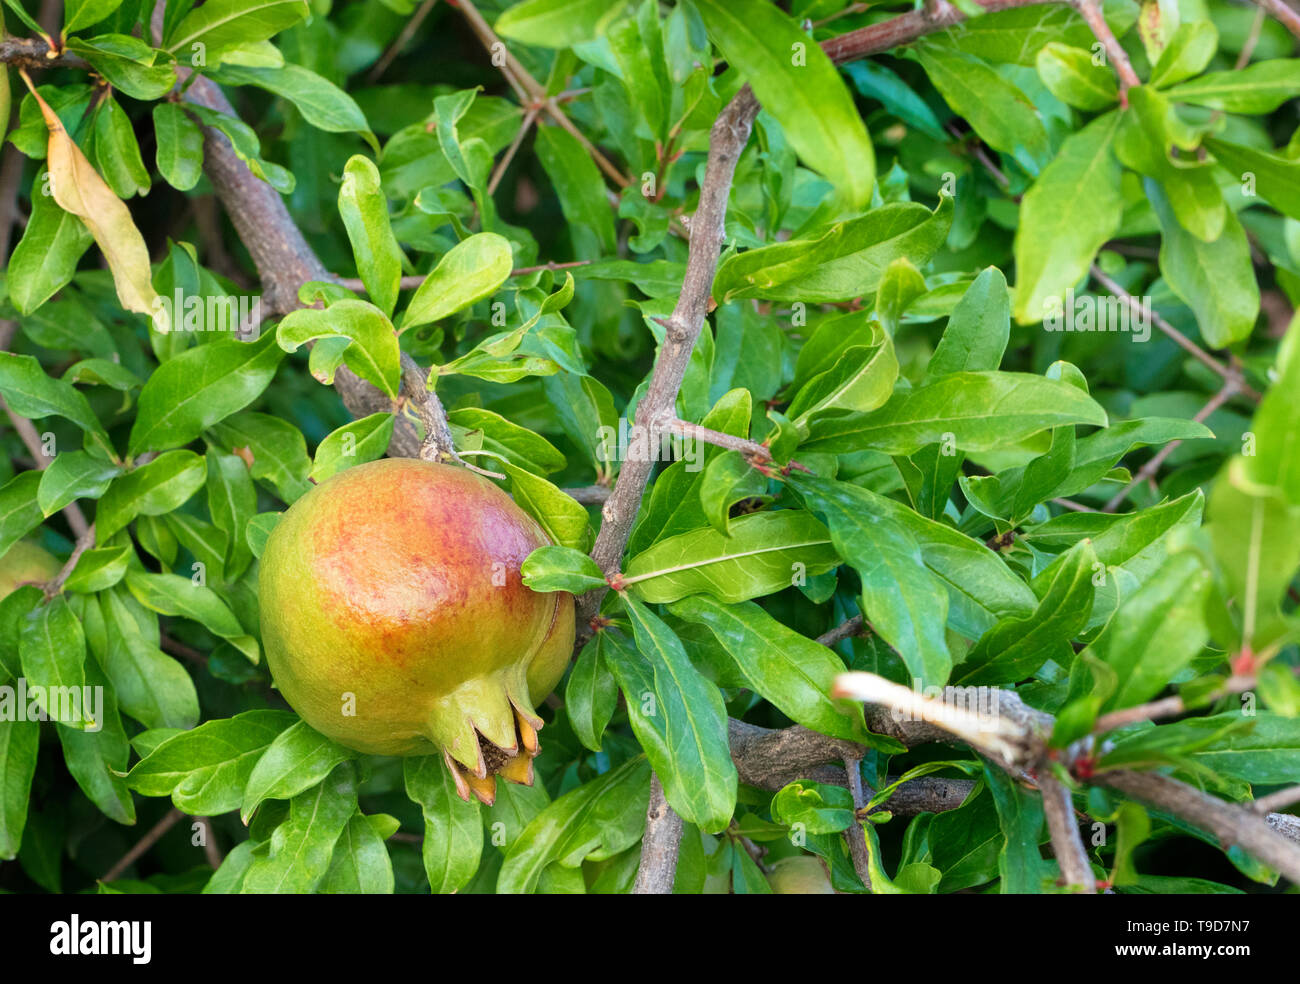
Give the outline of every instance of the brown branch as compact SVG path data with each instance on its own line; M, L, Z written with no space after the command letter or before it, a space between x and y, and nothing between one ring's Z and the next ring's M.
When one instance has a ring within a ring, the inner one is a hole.
M1064 884L1082 894L1097 894L1096 881L1074 814L1071 790L1044 769L1037 779L1050 834L1053 851L1059 864Z
M40 436L31 420L21 416L12 410L1 395L0 403L19 437L31 455L36 469L42 471L48 468L51 460L45 453ZM91 527L83 512L75 501L62 508L62 512L75 536L81 539Z
M420 446L418 457L426 461L443 462L456 461L462 463L456 452L446 414L438 397L427 385L427 370L417 364L409 354L401 353L401 376L402 388L409 405L413 408L424 426L425 434Z
M1147 703L1111 712L1098 717L1093 728L1093 734L1101 734L1134 723L1179 715L1189 710L1181 696L1175 695ZM1257 679L1252 675L1230 677L1223 686L1207 696L1203 703L1209 703L1222 697L1241 693L1254 688Z
M1121 103L1127 106L1127 92L1129 88L1141 85L1141 81L1136 74L1127 55L1106 22L1099 0L1074 0L1073 5L1087 23L1093 34L1104 47L1107 57L1115 70L1120 82L1119 91Z
M1103 507L1102 512L1112 513L1122 504L1134 488L1155 476L1166 459L1181 444L1183 440L1173 440L1164 445L1139 470L1128 484L1111 498ZM1201 423L1215 412L1237 392L1237 381L1230 378L1193 418L1195 422Z
M566 494L580 503L586 505L602 505L608 498L611 490L607 486L597 485L562 489Z
M537 118L538 110L530 108L526 112L515 135L497 164L491 176L486 189L488 197L495 194L500 182L522 143L528 131Z
M44 597L47 602L51 600L62 591L66 582L75 568L83 553L95 543L95 528L92 523L76 540L73 551L57 575L44 586Z
M1190 354L1218 374L1226 381L1234 382L1239 392L1258 403L1262 396L1247 384L1239 371L1215 358L1187 337L1153 310L1150 317L1159 330ZM1091 268L1091 276L1117 298L1122 301L1136 314L1145 315L1145 311L1133 296L1094 264Z
M366 77L367 83L374 85L409 42L432 9L437 0L425 0L411 16L398 35Z
M844 769L854 809L854 821L844 833L849 849L855 871L867 890L871 891L870 857L865 838L863 824L871 822L860 815L867 803L861 778L861 758L847 758L844 762Z
M1257 813L1267 814L1280 811L1300 802L1300 785L1296 785L1278 791L1255 800L1252 807Z
M1300 885L1300 847L1279 835L1266 819L1249 810L1213 797L1187 784L1160 773L1115 770L1098 773L1091 781L1119 791L1156 809L1175 815L1216 836L1224 849L1237 846Z
M527 267L511 270L510 277L520 276L546 270L554 271L583 266L593 262L589 259L559 263L553 262ZM342 286L359 293L366 293L367 289L360 277L340 277L330 274L329 278ZM402 276L399 281L399 287L404 290L417 288L422 285L427 278L427 274Z
M112 882L123 874L136 860L142 856L186 814L173 807L103 875L100 881L105 883Z
M865 634L867 630L863 616L859 614L854 616L832 629L818 637L816 641L825 646L832 647L845 639Z
M649 804L647 809L645 831L642 842L639 866L632 894L672 894L684 822L667 802L662 785L657 775L652 773Z
M689 422L678 419L674 415L671 420L664 420L657 429L729 450L738 451L753 463L761 464L773 461L768 447L757 442L727 434Z
M89 64L77 56L62 50L50 58L51 47L45 40L37 38L11 38L0 39L0 62L19 68L30 69L68 68L89 69Z
M1300 40L1300 13L1293 9L1283 0L1257 0L1261 6L1273 17L1285 26L1296 38Z

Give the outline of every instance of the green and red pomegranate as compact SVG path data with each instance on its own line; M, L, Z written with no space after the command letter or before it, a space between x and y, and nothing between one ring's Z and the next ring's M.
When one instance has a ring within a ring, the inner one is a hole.
M575 633L572 595L534 592L522 583L520 565L533 550L549 542L538 524L491 482L463 468L411 459L387 459L353 467L330 478L295 502L272 532L260 562L261 629L269 667L284 698L317 731L358 752L389 755L442 754L464 799L495 800L495 777L531 784L541 722L534 708L557 684L570 658Z

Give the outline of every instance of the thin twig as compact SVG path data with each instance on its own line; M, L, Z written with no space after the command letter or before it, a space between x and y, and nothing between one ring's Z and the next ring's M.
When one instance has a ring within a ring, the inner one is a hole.
M101 882L110 883L119 877L138 859L142 856L186 814L173 807L102 876Z
M1071 791L1045 769L1037 776L1037 784L1041 794L1054 854L1058 862L1064 884L1082 894L1097 894L1096 880L1074 816Z
M380 78L402 50L409 42L434 6L437 0L424 0L420 7L413 13L396 38L368 74L366 80L369 84L373 84Z
M1152 310L1151 319L1158 329L1177 344L1227 381L1235 382L1239 392L1257 402L1261 399L1261 395L1247 384L1239 371L1215 358ZM1122 301L1136 314L1144 317L1146 312L1133 296L1094 264L1091 268L1091 276L1117 298Z
M566 262L551 262L533 266L512 269L510 276L520 276L546 270L555 271L584 266L592 262L590 259ZM342 286L359 293L366 293L367 289L364 283L360 278L343 277L334 277L335 281ZM400 289L404 290L418 288L427 278L427 274L402 276L399 281Z
M750 459L751 463L763 464L773 461L768 447L757 442L727 434L672 417L672 419L661 424L657 429L726 449L737 451Z
M19 437L31 455L36 469L42 471L48 468L51 459L46 456L40 436L34 424L28 419L19 415L10 408L4 398L0 396L0 403ZM81 508L73 501L63 508L62 512L75 536L79 538L85 535L90 526Z
M866 630L864 617L860 614L851 617L839 625L818 637L816 641L824 646L832 647L845 639L865 634Z
M1096 718L1092 733L1100 734L1135 723L1176 716L1187 711L1188 707L1181 696L1175 695L1143 704L1111 712ZM1223 697L1241 693L1253 689L1257 679L1252 675L1234 676L1227 680L1224 685L1204 698L1204 703L1210 703Z
M564 493L583 505L601 505L607 500L611 491L609 487L600 485L590 485L590 486L562 489Z
M538 115L538 109L530 108L525 113L517 132L498 163L487 185L487 192L489 196L493 195L526 135Z
M1300 14L1289 6L1284 0L1258 0L1261 6L1273 17L1283 24L1296 38L1300 40Z
M1183 441L1173 440L1164 445L1143 465L1128 484L1111 498L1103 507L1102 512L1112 513L1123 503L1132 490L1145 481L1154 478L1164 462ZM1214 413L1236 393L1238 384L1236 380L1228 380L1193 418L1195 422L1201 423Z
M60 593L84 552L94 545L95 537L95 528L92 523L83 534L78 536L71 554L57 575L44 586L44 595L47 602Z
M1099 0L1077 0L1075 6L1088 25L1094 35L1104 48L1108 59L1114 68L1120 82L1119 91L1122 105L1127 105L1127 92L1129 88L1142 85L1136 74L1126 53L1106 22Z
M1281 811L1295 804L1300 802L1300 784L1286 788L1256 799L1252 805L1252 809L1257 813L1264 814Z

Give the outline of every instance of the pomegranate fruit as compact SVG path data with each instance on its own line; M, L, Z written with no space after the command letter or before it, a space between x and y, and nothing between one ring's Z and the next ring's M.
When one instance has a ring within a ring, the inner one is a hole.
M824 865L818 858L807 855L783 858L774 863L767 879L772 889L773 894L835 894Z
M272 531L261 559L259 581L262 637L269 667L284 698L315 730L356 751L388 755L443 754L462 798L494 802L496 777L531 785L541 722L533 707L556 686L570 657L575 636L572 595L534 592L521 582L520 565L534 549L549 542L539 525L491 482L463 468L412 459L387 459L356 466L333 476L295 502Z
M28 541L17 541L0 558L0 598L7 596L20 586L27 583L42 583L50 580L58 574L61 568L60 562L51 554L39 546Z

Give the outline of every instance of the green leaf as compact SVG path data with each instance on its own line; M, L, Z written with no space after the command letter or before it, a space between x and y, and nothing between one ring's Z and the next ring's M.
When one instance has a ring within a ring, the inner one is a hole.
M264 160L261 154L261 144L256 132L240 119L193 102L186 102L185 110L197 117L203 126L218 131L228 139L232 150L254 175L270 184L276 191L286 195L294 191L296 182L293 174L280 165Z
M276 344L277 332L268 332L255 342L224 339L189 349L162 364L149 378L140 393L136 419L132 427L128 448L132 457L148 450L163 450L184 446L207 428L247 406L265 390L274 376L284 351Z
M607 629L606 661L624 693L633 730L662 782L668 802L686 820L714 834L726 827L735 810L738 777L729 752L727 716L718 687L704 677L691 663L679 639L666 624L635 599L622 596L632 623L637 648L630 647L624 638Z
M603 734L617 706L618 684L608 668L603 654L606 632L601 629L583 647L574 663L566 685L564 700L566 714L575 734L584 747L597 752L601 751Z
M112 690L93 660L86 662L86 685L103 690L92 691L103 695L103 720L98 730L80 730L60 726L55 729L62 747L66 766L82 791L104 815L121 824L130 825L135 823L135 809L131 794L122 777L127 771L130 749L117 709Z
M1022 91L981 60L955 50L940 40L923 39L912 49L935 88L956 114L966 119L977 134L994 149L1015 157L1032 168L1048 154L1047 134L1033 104Z
M985 764L983 775L994 802L1003 839L1003 845L998 857L1001 894L1040 894L1043 887L1046 865L1038 849L1044 824L1043 797L1024 791L1003 769Z
M202 624L216 635L226 639L247 655L252 662L257 662L258 650L256 641L248 635L233 612L215 591L188 578L168 573L155 574L135 570L127 572L126 583L132 594L146 607L162 614L189 618Z
M390 412L379 412L359 419L336 429L324 438L318 446L309 476L319 483L347 468L381 458L387 451L395 424L395 415Z
M189 191L197 184L202 174L203 152L203 135L199 126L185 112L179 104L168 102L157 102L152 110L156 143L156 162L159 172L167 182L179 191Z
M1152 70L1149 81L1152 86L1163 87L1185 80L1202 72L1218 49L1219 33L1213 22L1208 19L1179 24Z
M332 304L326 309L303 308L293 311L282 320L276 334L280 348L288 352L296 351L302 345L319 338L344 337L352 340L344 355L345 362L357 375L371 383L392 399L396 398L400 381L400 351L397 336L389 319L374 305L361 300L345 299Z
M1095 64L1092 52L1057 42L1051 42L1039 50L1036 60L1038 74L1051 93L1066 104L1084 110L1093 111L1105 109L1118 101L1118 87L1114 73L1108 66Z
M111 33L88 38L70 39L68 49L82 57L113 86L132 97L141 100L154 100L162 98L176 85L177 77L174 65L157 51L139 38L119 33Z
M789 481L811 508L825 516L836 551L861 575L863 612L877 630L900 654L912 675L920 680L924 687L946 683L952 664L944 633L949 600L943 586L923 564L920 548L908 531L872 510L871 493L844 483L792 474Z
M862 120L835 65L783 10L761 0L694 0L693 6L700 13L710 37L727 61L747 79L763 108L779 121L791 146L808 166L825 176L850 208L860 208L869 201L875 176L873 149Z
M299 65L288 63L273 67L236 66L227 60L216 74L217 80L224 84L258 86L293 103L306 121L318 129L333 133L360 132L373 146L375 142L364 113L353 98L324 77Z
M76 593L93 594L107 589L121 581L125 574L132 551L126 544L119 546L87 550L82 554L64 586L65 590Z
M102 717L96 718L97 708L83 705L83 689L86 684L85 666L86 642L82 625L63 596L59 595L40 606L26 618L21 628L19 651L22 668L30 696L50 718L74 729L100 730L105 723Z
M1252 188L1277 209L1291 218L1300 219L1300 161L1292 160L1248 146L1206 137L1204 145L1233 177L1244 184L1253 176Z
M863 741L865 730L862 707L855 702L833 701L829 696L835 677L846 669L841 659L830 649L786 627L753 602L726 606L702 594L675 602L669 610L678 617L707 626L755 690L791 720L821 734L852 741Z
M8 270L9 298L20 314L26 315L36 310L73 279L80 259L93 241L93 236L81 220L58 205L50 194L36 193L31 196L32 211L22 237L11 255ZM47 172L43 170L36 176L34 187L40 188Z
M1010 296L1004 275L995 267L988 267L975 278L953 310L943 334L928 364L924 382L930 382L940 376L956 372L994 370L1000 365L1009 338Z
M1121 115L1114 111L1100 117L1067 138L1022 201L1014 246L1017 278L1014 314L1020 324L1037 323L1059 306L1066 289L1075 286L1087 272L1100 247L1118 231L1124 204L1121 186L1122 170L1112 150Z
M771 802L771 811L774 820L808 834L829 834L847 830L856 823L852 797L848 789L806 781L797 781L787 785L776 793Z
M457 793L455 782L441 756L407 757L403 763L406 794L421 807L426 827L422 850L425 871L433 894L453 893L464 887L476 872L482 855L483 833L479 804L475 801L463 802Z
M1212 348L1223 348L1250 335L1260 311L1260 296L1245 232L1234 214L1226 210L1222 233L1213 242L1204 242L1185 230L1172 213L1168 197L1156 182L1145 181L1147 195L1159 217L1163 234L1159 254L1161 273L1172 291L1192 309L1205 342Z
M530 894L537 889L539 879L548 865L555 864L567 869L577 869L584 860L601 861L616 856L636 844L642 835L649 796L650 768L645 757L638 756L559 797L533 818L520 836L511 841L497 881L497 891L501 894Z
M436 267L425 278L411 299L401 319L402 331L448 317L495 293L509 277L513 262L513 256L508 240L494 233L478 233L460 242L440 258Z
M353 753L315 731L304 722L299 721L278 734L253 767L244 790L240 817L246 824L259 805L268 799L290 799L320 783L339 764L353 757Z
M524 0L503 12L493 28L500 36L526 44L552 48L564 48L597 38L621 12L625 5L624 0Z
M68 383L48 377L38 361L31 356L0 352L0 391L12 411L23 417L38 419L53 415L61 416L73 422L91 435L107 453L113 453L112 444L84 395Z
M29 797L36 766L41 726L38 721L0 719L0 860L12 860L17 857L28 815Z
M876 323L871 345L851 347L842 352L834 367L814 377L795 394L786 414L797 428L817 415L827 411L843 410L868 412L883 405L892 393L898 376L899 367L892 338Z
M41 482L41 473L37 471L27 471L18 474L0 487L0 557L8 552L11 547L39 525L44 517L37 501L38 488Z
M206 455L207 475L207 497L209 512L214 526L226 534L228 546L225 556L224 572L227 578L233 580L243 572L251 558L244 537L244 528L256 511L257 494L246 463L241 457L211 451Z
M735 254L720 264L711 292L719 304L741 298L828 303L846 301L874 292L890 264L902 256L921 268L945 242L952 219L952 200L942 195L934 213L917 203L888 203L859 217L835 224L816 239L792 240Z
M206 471L203 458L188 449L164 452L153 460L115 479L101 498L96 516L97 538L104 542L138 515L156 516L171 512L188 500L205 483Z
M1292 99L1300 88L1300 59L1273 59L1254 63L1242 69L1208 73L1165 90L1165 94L1171 101L1188 103L1234 113L1260 114L1272 112L1288 99Z
M538 158L551 182L558 197L563 215L571 231L576 257L591 260L615 254L617 245L613 214L605 197L605 184L603 176L581 143L571 134L557 126L537 126L535 148Z
M194 815L216 815L236 809L241 805L247 783L256 764L275 739L298 720L292 713L276 710L252 710L226 718L214 719L168 739L149 752L131 770L126 779L131 788L145 796L170 796L176 807Z
M1074 658L1070 643L1085 627L1092 609L1094 589L1092 581L1097 560L1089 540L1083 539L1066 553L1047 581L1047 589L1037 608L1031 615L1007 617L982 636L953 674L953 684L960 686L1010 684L1031 677L1049 658L1067 666Z
M167 49L181 57L188 56L197 44L204 46L209 64L216 64L219 55L226 50L266 39L307 17L310 9L306 0L208 0L203 5L193 9L168 33L165 43Z
M403 258L401 249L391 229L387 200L383 192L377 167L366 157L354 155L346 164L338 196L338 207L350 240L358 271L372 301L390 319L397 303Z
M700 504L709 523L717 531L727 537L732 536L730 511L733 506L745 500L764 496L768 484L766 476L753 467L741 453L736 451L726 451L712 459L706 467L699 488Z
M211 427L210 435L226 450L247 449L253 457L250 472L253 479L269 481L286 503L291 503L311 487L307 480L312 464L302 432L291 423L268 414L245 412L227 418Z
M1101 635L1084 652L1114 668L1118 681L1116 691L1101 707L1102 711L1133 706L1150 699L1160 692L1190 660L1198 654L1208 638L1202 610L1210 584L1210 576L1195 553L1173 554L1116 612Z
M633 557L626 566L622 584L635 587L635 595L648 603L668 603L701 591L725 602L738 602L779 591L809 576L815 576L837 567L840 561L825 527L808 512L797 510L752 513L732 520L730 537L709 526L664 539Z
M121 6L122 0L68 0L64 5L63 20L63 31L65 36L103 20Z
M241 886L241 893L273 893L302 894L312 892L323 878L337 842L357 809L357 781L355 767L350 763L341 763L318 785L293 797L290 801L288 818L271 834L269 856L254 859Z
M869 414L850 414L814 421L802 450L841 454L872 448L893 455L910 455L929 444L950 443L961 451L985 451L1014 444L1038 432L1070 424L1108 425L1105 411L1087 395L1068 383L1029 374L998 372L952 372L916 389L897 392L885 406Z
M517 504L540 524L549 538L556 544L581 550L586 548L590 541L590 523L586 508L546 479L503 461L501 465L511 481L511 492Z
M87 599L85 610L86 624L97 628L88 631L90 646L113 687L120 709L149 728L192 728L199 719L199 701L194 683L182 664L159 649L160 635L156 615L139 604L124 588L107 585L111 590L101 589L98 599ZM130 557L124 557L120 563L125 568ZM99 621L93 617L98 611Z
M391 860L383 838L376 830L373 821L379 817L367 817L359 812L354 815L337 840L329 868L319 887L321 894L393 894L395 884Z
M524 584L532 590L541 592L566 591L576 595L606 585L605 576L594 560L580 550L561 545L549 545L536 548L523 562L521 572Z

